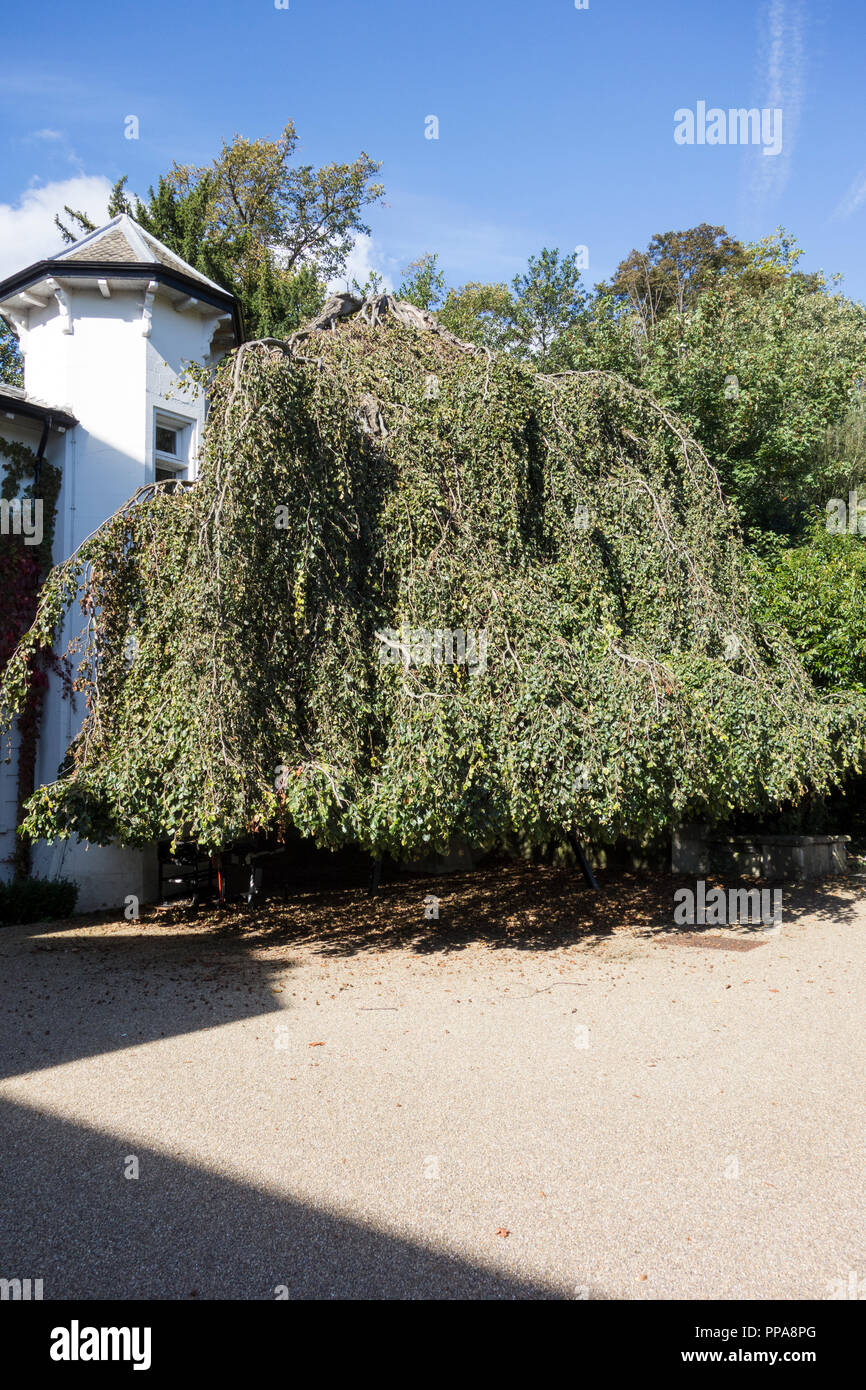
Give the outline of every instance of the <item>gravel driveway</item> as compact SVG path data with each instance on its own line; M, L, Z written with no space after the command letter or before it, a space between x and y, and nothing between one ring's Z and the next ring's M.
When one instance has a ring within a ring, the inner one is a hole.
M243 928L214 914L190 922L175 908L135 922L105 920L0 931L0 1277L43 1278L45 1298L827 1298L838 1280L866 1277L863 1019L866 1008L866 910L852 886L789 891L779 932L675 934L651 914L633 914L614 882L602 883L605 911L619 917L616 931L592 931L596 906L584 889L571 888L579 930L547 932L522 905L514 929L490 929L505 920L514 894L505 882L500 912L464 905L459 932L448 923L455 885L442 879L440 922L423 920L430 881L387 887L374 904L354 890L281 906ZM331 924L318 938L301 921L303 911Z

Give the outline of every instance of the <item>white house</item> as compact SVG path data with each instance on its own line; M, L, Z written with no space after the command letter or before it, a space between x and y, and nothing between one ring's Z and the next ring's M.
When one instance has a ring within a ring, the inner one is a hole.
M141 487L172 476L194 480L206 402L178 388L178 378L190 362L213 365L243 338L242 320L236 298L189 266L125 214L50 257L0 282L0 312L17 334L24 361L25 389L0 383L0 438L20 441L60 468L62 478L54 545L54 563L68 557L84 539ZM68 842L34 845L33 870L41 876L63 875L79 881L79 910L119 906L130 893L147 902L155 893L156 855ZM83 716L52 684L45 701L35 773L40 784L51 782ZM0 878L11 874L9 857L14 847L17 770L13 763L0 763ZM77 624L74 611L57 649L64 649Z

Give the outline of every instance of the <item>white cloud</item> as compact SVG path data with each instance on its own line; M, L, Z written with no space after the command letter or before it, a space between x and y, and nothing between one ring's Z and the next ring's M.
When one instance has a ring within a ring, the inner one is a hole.
M862 169L853 181L833 212L833 219L844 219L850 216L860 208L866 200L866 169Z
M749 196L758 203L779 199L788 183L804 98L806 69L805 18L802 0L767 0L759 12L761 107L782 111L782 149L779 155L767 158L764 149L749 151Z
M357 235L349 254L343 274L328 282L328 293L344 292L348 283L350 287L355 279L362 288L373 269L382 277L384 290L393 291L392 279L384 265L383 255L376 246L372 237L365 235Z
M65 204L83 211L98 225L107 221L107 204L112 185L107 178L99 176L78 176L69 179L31 187L24 192L17 204L0 203L0 278L4 278L42 258L53 254L62 248L62 239L54 223L54 213L61 213Z

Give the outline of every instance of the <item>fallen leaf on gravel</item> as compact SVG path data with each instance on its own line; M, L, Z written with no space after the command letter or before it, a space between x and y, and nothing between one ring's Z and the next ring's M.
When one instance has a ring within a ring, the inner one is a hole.
M322 1046L326 1045L324 1041L316 1041L318 1042L313 1042L308 1045L310 1047L315 1047Z

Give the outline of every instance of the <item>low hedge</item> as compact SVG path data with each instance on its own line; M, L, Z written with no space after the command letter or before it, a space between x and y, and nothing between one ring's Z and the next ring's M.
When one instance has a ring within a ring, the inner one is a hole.
M0 885L0 925L23 924L49 919L68 918L74 911L78 894L78 885L67 879L46 880L35 878L13 880Z

